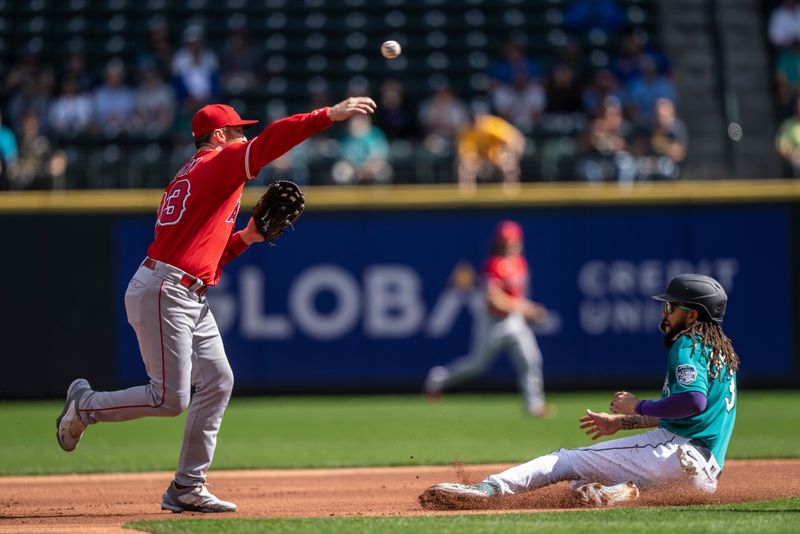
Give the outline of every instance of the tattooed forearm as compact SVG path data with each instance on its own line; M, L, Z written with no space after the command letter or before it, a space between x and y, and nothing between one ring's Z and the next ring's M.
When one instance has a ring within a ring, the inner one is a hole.
M620 422L622 428L627 430L631 429L635 429L657 427L660 422L658 418L649 417L638 415L625 415Z

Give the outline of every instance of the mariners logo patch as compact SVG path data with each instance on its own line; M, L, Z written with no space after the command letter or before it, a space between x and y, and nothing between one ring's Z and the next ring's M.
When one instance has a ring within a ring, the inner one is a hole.
M677 366L675 371L676 377L677 382L682 385L687 385L692 384L696 380L697 376L697 372L694 366L686 364Z

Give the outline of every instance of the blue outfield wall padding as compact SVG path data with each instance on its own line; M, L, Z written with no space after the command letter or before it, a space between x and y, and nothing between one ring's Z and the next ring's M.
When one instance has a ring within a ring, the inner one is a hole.
M546 384L575 388L631 384L659 389L666 371L662 337L657 329L660 307L650 296L661 291L673 274L698 271L718 278L729 293L730 301L724 327L742 358L741 382L785 383L794 376L790 257L790 207L786 205L696 205L687 206L532 208L429 211L412 210L311 212L298 221L295 231L280 237L277 247L255 246L226 266L220 285L208 293L240 391L260 392L357 391L419 391L427 369L468 352L473 306L480 305L480 294L448 285L458 262L467 262L478 270L486 256L496 221L510 217L523 224L527 257L530 264L532 297L552 310L549 321L537 329L544 360ZM116 220L115 243L117 310L116 349L119 386L130 386L147 381L134 333L125 320L123 295L153 236L153 216L125 215ZM474 383L478 386L514 387L514 373L502 355L497 365ZM247 222L243 214L236 225L240 228Z

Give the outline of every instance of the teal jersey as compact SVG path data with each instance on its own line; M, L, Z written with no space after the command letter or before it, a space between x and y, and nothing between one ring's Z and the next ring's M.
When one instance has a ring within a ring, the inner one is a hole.
M661 419L660 426L665 429L687 439L698 439L706 443L720 467L722 467L735 422L737 398L736 393L736 373L730 373L726 366L713 378L709 376L709 363L707 351L699 341L695 351L692 355L693 342L690 337L682 334L669 351L667 375L662 393L662 398L668 395L694 391L705 394L707 398L707 405L704 411L696 415L680 419Z

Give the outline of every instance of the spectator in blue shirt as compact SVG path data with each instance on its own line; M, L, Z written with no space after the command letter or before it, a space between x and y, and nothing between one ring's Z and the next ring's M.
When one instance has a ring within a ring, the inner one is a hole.
M11 129L2 125L2 114L0 114L0 155L7 166L8 165L12 165L17 160L18 154L18 147L16 137Z
M373 125L369 116L360 115L352 118L348 125L347 132L340 142L339 148L340 160L333 166L332 173L334 181L341 184L386 183L392 180L392 170L388 161L389 147L385 134L377 127Z
M180 101L191 100L199 104L203 104L214 101L220 97L221 87L218 56L206 46L204 29L197 25L190 25L184 31L183 37L185 46L177 51L174 56L172 68L177 97Z
M131 124L135 108L134 91L126 82L126 72L124 64L119 58L113 58L106 64L104 83L95 89L93 96L95 125L101 130L108 133L117 133L127 130Z
M574 0L567 8L564 14L564 23L566 27L577 32L584 32L597 29L612 33L622 28L625 20L623 13L613 0Z
M663 53L652 47L646 47L644 42L635 29L626 33L621 42L619 53L613 60L611 64L611 70L620 81L624 84L630 83L642 75L641 67L643 59L648 58L655 62L657 68L660 73L664 74L668 73L670 68L669 61Z
M630 82L627 86L627 97L628 111L631 118L636 121L643 122L650 120L657 101L662 98L677 102L677 93L671 80L666 76L659 73L655 62L645 55L641 63L642 76Z
M793 113L792 105L796 96L800 94L800 40L796 40L790 45L780 50L776 59L775 66L775 72L777 92L778 98L781 105L781 110L784 114L789 115Z
M543 74L543 69L537 61L527 56L523 44L513 39L505 43L503 58L490 66L488 74L493 84L504 84L509 85L513 84L516 79L539 79Z
M605 101L610 97L617 101L622 102L625 97L624 91L619 87L619 82L611 71L607 69L598 69L594 74L592 78L591 84L584 89L582 96L583 105L584 109L591 117L595 117L599 115Z

